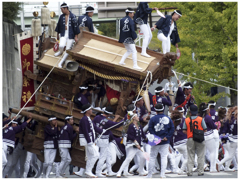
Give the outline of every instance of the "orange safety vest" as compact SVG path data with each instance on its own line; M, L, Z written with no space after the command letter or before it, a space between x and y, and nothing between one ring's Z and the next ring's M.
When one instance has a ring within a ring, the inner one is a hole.
M193 128L200 130L203 130L203 128L201 124L202 124L202 120L203 118L199 116L195 119L192 119ZM190 121L191 121L189 117L185 119L185 121L187 128L187 138L192 138L193 136L193 131L191 131L190 125Z

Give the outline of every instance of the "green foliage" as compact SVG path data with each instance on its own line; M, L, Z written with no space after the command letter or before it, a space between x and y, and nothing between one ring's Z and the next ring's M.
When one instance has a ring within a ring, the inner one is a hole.
M19 6L23 3L19 2L3 2L2 6L3 10L3 17L6 17L7 19L12 21L16 19L18 14L18 11L22 8Z
M116 38L116 22L112 22L110 23L99 23L98 30L99 30L103 33L102 35L114 38Z
M181 72L190 76L226 86L236 89L237 85L237 51L238 47L237 41L238 37L237 30L237 2L154 2L149 4L150 7L177 7L183 14L181 18L177 22L178 30L181 42L178 43L181 54L180 59L176 61L174 68L177 72ZM224 93L220 93L212 97L209 94L210 89L213 85L190 78L191 79L187 79L195 84L193 91L193 93L198 104L202 102L207 102L210 100L218 100L220 97L228 95ZM157 30L153 34L153 38L151 42L150 48L153 49L161 48L161 43L157 38ZM171 52L176 52L176 48L172 44L171 48ZM192 52L195 52L195 60L192 60ZM231 91L231 95L236 94L235 92Z

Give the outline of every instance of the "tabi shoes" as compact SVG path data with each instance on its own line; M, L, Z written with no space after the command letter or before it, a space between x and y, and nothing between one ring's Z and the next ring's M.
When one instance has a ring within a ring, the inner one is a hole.
M150 58L151 56L146 53L141 53L141 55L145 57Z
M59 51L54 54L55 58L56 57L62 54L64 52Z
M133 68L134 69L138 70L142 70L143 69L138 66L139 65L134 65Z
M105 178L107 176L100 174L102 173L100 173L95 175L99 178Z
M116 176L118 174L116 173L112 171L112 172L109 173L105 176L109 177Z
M85 172L85 175L88 177L92 178L96 178L98 177L91 172Z

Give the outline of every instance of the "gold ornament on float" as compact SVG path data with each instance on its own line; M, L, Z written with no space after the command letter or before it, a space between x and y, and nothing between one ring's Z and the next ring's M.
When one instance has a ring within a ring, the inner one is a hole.
M22 48L22 54L26 56L27 55L30 53L31 48L30 44L28 44L26 43Z
M117 98L113 98L111 99L110 100L110 105L116 105L118 103L118 99Z
M50 17L53 18L56 16L56 13L53 11L50 12Z
M34 11L33 14L36 20L38 17L38 11Z
M48 5L48 2L43 2L43 3L46 8L46 5Z

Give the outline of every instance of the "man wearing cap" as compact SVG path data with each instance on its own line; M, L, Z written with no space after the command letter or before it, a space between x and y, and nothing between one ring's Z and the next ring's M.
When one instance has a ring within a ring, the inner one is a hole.
M82 106L82 112L80 113L84 113L84 115L82 119L80 120L79 125L79 138L80 146L85 146L86 154L87 157L86 168L85 174L90 177L95 178L96 176L92 173L92 169L99 156L98 150L96 145L95 144L96 137L95 136L95 132L96 132L100 134L103 132L105 132L105 129L101 129L96 126L92 121L90 117L92 113L92 107L89 105L91 104L87 104Z
M55 30L57 33L57 40L59 40L59 35L60 33L60 38L59 51L54 54L54 56L58 56L62 54L65 46L66 46L66 50L70 50L75 40L76 44L78 42L78 38L77 36L80 32L77 22L77 18L71 11L70 12L66 3L63 3L61 6L61 10L63 14L59 17L59 21L58 22ZM58 65L59 68L62 68L62 65L67 58L68 57L68 53L66 51L65 53Z
M184 117L186 117L188 109L188 107L189 107L194 104L194 96L191 95L191 94L193 87L192 83L188 82L184 84L183 89L182 89L180 81L178 79L178 82L179 86L176 94L175 103L173 109L174 110L175 110L179 107L183 107L184 109Z
M138 97L136 96L132 102L133 103L135 104L136 110L136 114L138 115L140 123L141 122L148 122L147 118L148 118L147 110L145 109L144 105L144 101L142 96L138 96Z
M109 144L110 136L111 132L108 130L98 139L96 144L100 149L100 154L98 163L96 169L96 176L101 177L106 177L100 173L102 173L102 171L103 165L106 159L106 163L108 171L108 176L113 176L117 174L113 172L111 166L111 155L110 157L111 152L109 150ZM113 129L117 128L123 125L123 120L119 122L114 122L121 116L117 115L116 115L113 121L109 120L108 119L110 115L113 115L113 110L111 106L107 106L104 110L104 113L95 117L92 122L96 124L95 125L101 129L107 129L113 126L115 126Z
M136 49L134 40L137 38L137 35L135 31L134 24L133 20L132 19L134 16L134 12L132 8L128 8L124 11L126 12L126 16L120 20L120 33L119 42L124 44L124 45L127 50L127 51L122 57L120 62L118 63L121 65L125 65L124 60L131 54L132 54L133 66L134 69L140 70L143 68L140 68L137 64L137 51Z
M89 31L93 33L94 33L94 29L91 17L93 16L94 8L90 6L89 5L86 9L86 13L83 15L78 17L78 26L81 27L88 27Z
M170 117L164 115L164 108L163 104L159 103L158 102L155 106L155 111L158 113L150 119L149 124L149 133L152 134L159 136L161 138L161 142L157 145L151 147L150 159L149 161L148 176L146 177L150 178L152 177L155 160L159 152L161 156L161 170L160 177L162 178L166 178L165 173L167 165L167 158L169 151L170 138L171 138L174 132L174 125Z
M155 112L154 106L158 103L162 103L164 107L165 110L165 105L170 106L172 106L172 103L170 98L168 94L169 93L164 93L164 88L160 86L156 88L155 91L155 95L149 98L153 98L152 99L153 104L151 104L151 111ZM163 97L165 94L166 98Z
M88 85L81 85L83 86L79 86L79 88L80 92L74 97L74 102L76 105L78 109L82 109L82 106L86 104L89 104L88 97L89 96L91 95L92 91L89 91L89 89Z
M152 10L157 10L159 9L155 7L153 8L149 8L148 2L140 2L137 9L136 15L134 17L134 22L138 24L140 28L141 31L143 32L144 36L142 47L142 50L141 55L147 57L151 57L151 56L147 54L146 50L151 41L152 37L152 33L150 27L148 23L148 15L152 13Z
M48 117L49 124L45 126L44 131L44 154L43 173L43 177L45 178L49 178L49 175L52 169L53 163L55 159L57 151L58 145L58 138L59 134L57 124L57 119L55 116L51 115Z
M183 125L183 133L187 134L187 139L188 137L187 144L188 159L187 166L188 171L187 174L188 176L192 176L192 170L194 166L195 154L196 153L197 153L198 161L197 159L198 167L198 176L202 176L204 175L204 171L205 151L205 141L204 141L200 143L193 140L193 132L192 128L194 128L190 126L190 122L192 119L192 124L193 124L195 129L202 130L205 132L207 131L207 127L205 122L204 119L197 115L198 113L198 107L195 105L191 105L190 108L190 112L191 120L190 118L186 118Z
M73 116L71 115L67 115L65 118L65 126L62 127L60 131L58 143L59 151L61 157L61 161L59 167L59 177L63 177L64 175L64 173L67 167L71 162L71 157L69 151L70 148L73 141L77 134L74 131L72 126L74 121L73 120Z
M14 157L12 153L16 145L15 142L15 135L23 130L32 119L31 115L30 117L29 115L29 119L25 122L18 126L18 122L15 119L11 121L11 125L8 126L7 123L4 127L3 132L2 157L2 168L3 172L2 176L4 179L7 174L8 174L9 170L14 169L16 163L14 163ZM21 168L20 170L23 174L24 168L25 167L20 167ZM21 173L20 176L21 178Z

